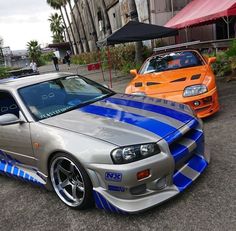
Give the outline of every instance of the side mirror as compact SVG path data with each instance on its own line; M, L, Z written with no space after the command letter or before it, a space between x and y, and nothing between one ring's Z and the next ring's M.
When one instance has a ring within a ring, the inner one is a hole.
M136 76L138 74L136 69L132 69L134 70L130 70L130 74Z
M12 114L8 113L10 114L5 114L0 116L0 126L9 125L20 123L23 123L24 121L18 118L16 115Z
M208 60L208 65L212 64L212 63L216 62L216 57L209 57Z

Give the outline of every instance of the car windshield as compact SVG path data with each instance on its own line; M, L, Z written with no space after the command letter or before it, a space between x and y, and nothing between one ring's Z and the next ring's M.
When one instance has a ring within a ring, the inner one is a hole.
M43 82L25 87L18 90L19 94L29 110L36 120L40 120L55 116L97 101L103 98L110 96L114 94L114 92L94 82L83 77L77 76L68 76Z
M156 72L160 72L185 68L193 67L203 65L203 62L201 58L196 52L192 51L177 51L179 52L174 52L155 56L146 61L139 73L142 74L152 73Z

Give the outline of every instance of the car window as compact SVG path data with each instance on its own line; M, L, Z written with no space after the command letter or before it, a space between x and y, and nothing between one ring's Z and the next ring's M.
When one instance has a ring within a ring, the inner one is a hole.
M192 51L180 51L178 52L174 52L166 54L160 55L155 56L146 61L139 73L144 74L156 72L160 72L185 68L200 66L204 64L202 59L201 58L196 52Z
M35 118L37 120L45 119L68 111L96 101L100 99L108 96L114 93L108 89L92 81L82 77L76 76L68 76L66 77L60 78L44 82L29 86L19 89L19 93L22 99L25 103L27 107Z
M84 93L89 92L91 94L102 94L102 90L94 86L89 84L84 80L79 78L74 78L73 76L71 77L67 77L66 79L62 79L61 82L66 92L67 91L69 93L76 93L74 94L80 93Z
M0 92L0 115L9 114L9 113L12 114L17 115L15 116L19 117L19 108L16 102L15 101L15 100L10 93L6 92Z

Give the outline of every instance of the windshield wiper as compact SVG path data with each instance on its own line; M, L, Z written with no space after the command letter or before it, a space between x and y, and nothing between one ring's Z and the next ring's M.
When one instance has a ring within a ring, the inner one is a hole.
M116 93L111 92L113 93L109 93L105 95L99 96L94 99L90 100L80 103L79 104L72 107L65 111L66 112L74 110L82 107L93 103L103 99L111 96L115 94Z

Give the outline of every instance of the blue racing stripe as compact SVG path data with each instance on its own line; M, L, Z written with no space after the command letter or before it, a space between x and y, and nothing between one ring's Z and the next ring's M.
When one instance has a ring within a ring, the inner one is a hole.
M19 175L19 176L23 178L24 177L24 173L21 169Z
M112 210L110 208L107 201L106 200L101 194L97 193L98 196L105 210L110 211Z
M174 141L183 136L177 129L176 132L170 134L165 137L165 141L166 140L168 144L170 144ZM194 120L191 120L188 124L187 122L187 126L191 129L193 129L197 127L198 126L198 122L195 118Z
M93 194L94 198L97 208L106 210L107 211L117 213L124 214L128 214L128 213L119 209L113 205L107 200L106 200L104 196L103 196L99 193L93 190Z
M173 182L173 183L178 187L179 191L182 191L186 189L192 182L192 180L185 176L180 172L178 172L174 175Z
M3 172L5 168L6 162L2 160L0 162L0 171L2 171Z
M194 130L196 129L193 130L189 133L184 136L187 138L193 140L197 143L198 140L202 137L203 137L203 132L202 131Z
M11 163L9 163L4 160L0 160L0 173L6 175L10 177L19 178L23 180L26 180L41 186L43 186L43 184L38 181L39 180L33 179L35 178L29 175L29 174L22 170L17 167Z
M184 123L188 123L191 120L195 118L183 112L177 111L173 109L158 105L151 104L132 100L122 99L114 98L110 97L103 100L105 102L109 102L120 105L125 106L127 106L135 108L152 112L161 114L175 119Z
M96 191L93 191L93 194L94 198L97 208L101 209L105 209L104 208L101 203Z
M17 176L19 169L16 167L14 167L13 175L14 174L16 176Z
M89 105L81 108L78 110L88 113L101 116L108 118L110 118L121 122L130 124L146 130L155 134L165 139L165 135L166 136L171 133L175 132L179 136L181 136L181 134L176 128L172 126L154 119L146 117L132 113L127 112L99 106L93 105Z
M188 163L188 166L196 171L200 173L203 172L203 171L207 166L208 165L207 161L199 156L195 155Z
M8 164L7 167L6 171L7 173L11 173L11 171L13 166L10 164Z
M189 151L187 147L178 143L176 143L171 149L171 154L173 155L175 162L177 162L190 153L189 152Z

